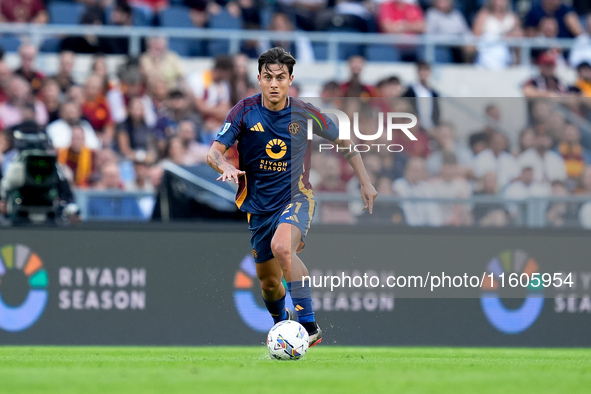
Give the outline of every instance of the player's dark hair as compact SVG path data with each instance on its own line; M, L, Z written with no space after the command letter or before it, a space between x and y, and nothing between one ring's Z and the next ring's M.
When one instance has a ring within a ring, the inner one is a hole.
M282 66L286 66L288 71L289 76L292 76L293 68L296 63L295 58L288 52L284 49L280 47L275 47L268 50L261 55L258 60L258 69L259 75L264 67L266 71L270 71L269 65L276 64Z

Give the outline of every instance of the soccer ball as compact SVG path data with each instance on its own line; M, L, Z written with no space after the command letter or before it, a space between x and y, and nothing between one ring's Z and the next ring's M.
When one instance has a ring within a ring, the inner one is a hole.
M303 357L308 350L309 340L309 336L306 330L302 325L295 321L285 320L274 325L270 330L267 337L267 344L271 358L286 360L297 360Z

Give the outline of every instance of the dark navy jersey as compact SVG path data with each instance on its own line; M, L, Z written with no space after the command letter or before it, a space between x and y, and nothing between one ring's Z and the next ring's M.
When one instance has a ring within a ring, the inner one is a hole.
M309 177L311 150L311 141L307 139L308 119L312 119L313 133L333 142L338 138L338 129L335 123L313 106L298 99L290 98L288 107L278 111L271 111L262 105L262 93L241 100L230 112L222 129L215 139L229 148L237 139L238 143L240 170L245 171L245 176L241 177L235 201L241 210L253 214L267 214L284 208L293 196L303 194L309 198L313 198Z

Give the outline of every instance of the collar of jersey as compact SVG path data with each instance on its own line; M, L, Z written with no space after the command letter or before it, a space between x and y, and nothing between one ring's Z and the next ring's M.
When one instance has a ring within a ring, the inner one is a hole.
M271 110L264 106L263 100L264 100L262 93L260 93L261 99L261 103L260 101L261 107L261 108L272 113L280 113L281 111L290 110L291 110L291 97L287 95L288 103L284 108L277 111L275 111Z

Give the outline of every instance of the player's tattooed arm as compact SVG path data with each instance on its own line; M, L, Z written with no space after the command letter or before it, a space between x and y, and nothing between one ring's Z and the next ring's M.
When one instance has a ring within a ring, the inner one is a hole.
M342 140L338 139L334 141L338 147L338 151L342 154L345 159L350 162L350 160L359 155L359 152L353 149L353 146L350 140Z
M222 175L215 180L220 180L224 181L233 179L237 184L239 176L244 176L245 172L240 170L235 167L225 159L224 155L228 148L224 145L216 141L214 141L208 153L207 158L207 163L218 172Z
M361 196L364 203L364 207L363 210L369 209L370 214L373 213L373 205L378 193L371 182L369 175L366 170L359 152L355 150L351 140L342 140L338 139L334 141L338 148L338 150L347 160L354 170L360 182Z

